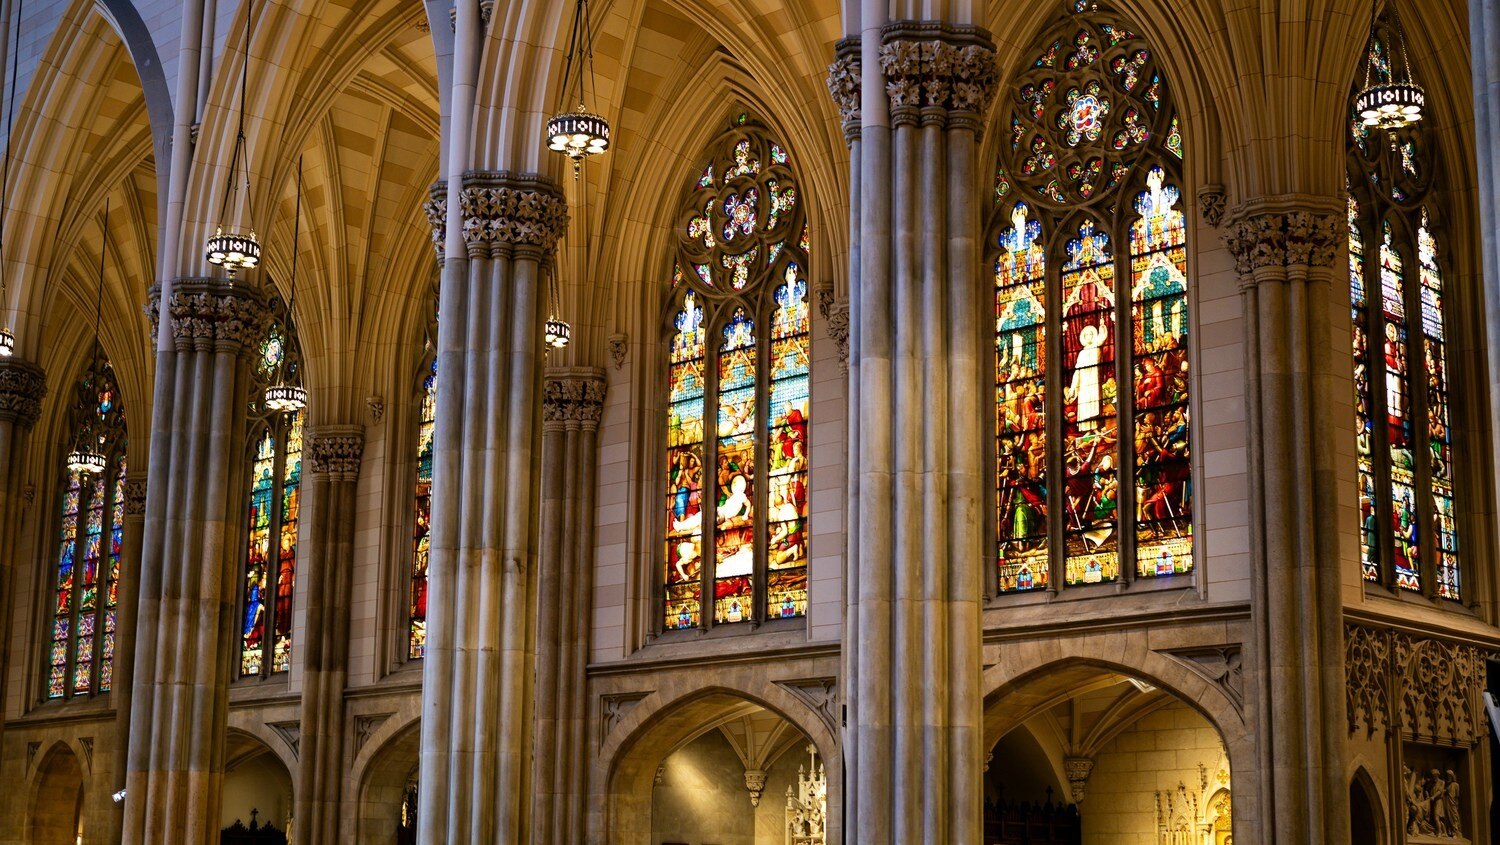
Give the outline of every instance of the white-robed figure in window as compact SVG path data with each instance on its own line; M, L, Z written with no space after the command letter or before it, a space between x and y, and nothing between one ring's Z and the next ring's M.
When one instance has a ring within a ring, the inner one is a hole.
M1082 432L1097 428L1102 406L1099 366L1103 347L1107 338L1107 332L1103 328L1090 324L1083 326L1078 335L1080 346L1075 362L1071 383L1067 390L1067 396L1075 403L1077 426Z

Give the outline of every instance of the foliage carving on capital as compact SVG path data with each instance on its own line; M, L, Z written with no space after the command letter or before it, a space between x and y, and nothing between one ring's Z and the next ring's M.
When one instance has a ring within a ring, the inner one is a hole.
M835 343L842 369L847 375L849 360L850 317L848 298L836 298L832 287L820 287L817 292L819 311L824 320L828 334Z
M1332 267L1346 235L1346 223L1339 214L1305 210L1243 214L1228 225L1223 236L1226 245L1235 257L1237 270L1244 277L1253 276L1257 270L1275 267Z
M440 262L444 257L446 234L447 202L447 185L443 182L436 182L429 188L429 200L421 206L431 231L431 237L437 258Z
M860 51L860 42L858 38L844 38L836 44L835 61L829 65L826 83L835 104L838 108L847 138L852 138L858 134L861 111L861 77L862 67Z
M39 417L42 401L47 394L44 371L37 366L21 359L12 357L0 360L0 420L8 420L26 430L31 429Z
M172 282L172 293L167 309L169 328L178 351L194 350L231 351L248 353L258 346L269 325L270 311L263 295L251 287L217 279L185 278ZM151 323L153 340L157 335L161 314L160 285L152 285L144 311Z
M537 175L518 175L503 171L492 173L465 173L463 191L460 201L464 219L463 235L471 258L492 255L519 248L539 251L543 255L550 254L568 226L568 211L564 195L551 181Z
M982 116L988 109L996 94L999 76L995 51L987 33L977 27L928 22L899 22L886 26L880 53L881 69L886 79L886 90L891 102L893 123L917 123L921 110L945 111L949 124L979 130Z
M357 480L361 468L364 443L363 429L357 427L331 427L312 431L308 439L307 449L311 471L314 475L327 475L343 480Z
M141 518L145 515L148 481L145 473L127 473L124 490L125 496L125 513L126 517Z
M585 368L559 368L549 370L545 378L543 407L545 423L566 425L575 424L592 429L597 427L601 419L607 386L602 372Z

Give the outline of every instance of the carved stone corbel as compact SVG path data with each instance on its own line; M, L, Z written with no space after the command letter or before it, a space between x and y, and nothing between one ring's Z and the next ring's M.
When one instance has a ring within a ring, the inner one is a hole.
M44 373L41 368L19 357L0 358L0 420L7 420L24 430L30 430L38 419L42 402L47 392Z

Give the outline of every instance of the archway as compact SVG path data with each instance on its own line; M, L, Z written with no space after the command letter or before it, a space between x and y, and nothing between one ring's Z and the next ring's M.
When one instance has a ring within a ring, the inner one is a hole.
M1363 845L1383 845L1385 839L1379 800L1367 773L1362 768L1350 782L1350 816L1351 842Z
M48 754L37 770L35 777L36 782L30 814L28 842L38 845L74 845L84 833L82 811L84 796L84 788L82 768L77 757L70 748L58 742Z
M356 840L361 843L405 845L415 841L415 797L413 791L418 775L420 736L420 723L413 721L389 739L375 751L365 771L359 794L359 815Z
M229 829L237 826L260 829L269 826L283 833L289 830L294 809L292 803L292 778L286 766L270 748L254 736L231 729L226 744L226 764L222 793L220 829Z
M1035 674L993 696L986 711L993 748L985 779L985 844L990 845L1073 843L1096 845L1125 841L1166 845L1218 845L1232 841L1232 782L1228 747L1216 726L1192 703L1157 683L1121 670L1073 663Z
M837 755L823 722L800 724L781 709L726 691L712 689L659 708L624 741L610 768L606 841L626 845L665 843L731 845L782 845L786 842L813 845L836 841L837 793L839 770Z

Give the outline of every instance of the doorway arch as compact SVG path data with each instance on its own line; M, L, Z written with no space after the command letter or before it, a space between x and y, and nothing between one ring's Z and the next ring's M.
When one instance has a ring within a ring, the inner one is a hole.
M73 845L83 833L83 807L85 791L82 765L73 750L63 742L57 742L49 750L34 774L34 785L27 827L27 841L33 845Z

